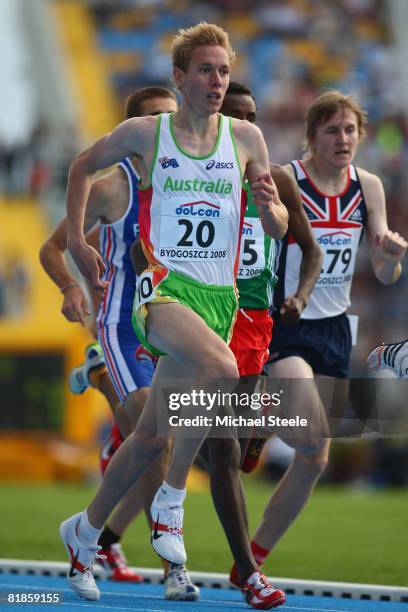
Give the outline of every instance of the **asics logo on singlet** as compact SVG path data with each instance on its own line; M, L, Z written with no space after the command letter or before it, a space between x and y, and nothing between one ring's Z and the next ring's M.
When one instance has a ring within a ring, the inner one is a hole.
M215 160L210 160L207 164L205 169L210 170L214 168L217 169L233 169L234 167L234 163L232 162L216 162Z
M317 240L320 245L327 246L327 245L334 246L342 246L351 244L352 240L351 234L343 231L339 231L337 232L320 235Z
M192 202L183 204L179 206L174 210L177 215L189 216L210 217L215 218L219 218L220 214L220 206L209 202L203 201L196 202Z
M174 168L178 168L179 164L175 158L168 159L170 158L164 157L163 157L159 159L159 162L164 170L170 167Z

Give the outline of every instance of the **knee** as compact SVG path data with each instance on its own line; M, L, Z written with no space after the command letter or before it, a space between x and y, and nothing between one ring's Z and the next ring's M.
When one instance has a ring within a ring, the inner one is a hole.
M301 461L304 467L309 471L311 475L315 477L319 477L324 471L328 464L329 446L325 441L322 446L319 450L312 452L307 453L303 452L296 452L296 460Z
M219 475L226 472L239 472L241 453L241 449L238 441L232 438L215 438L207 440L209 448L208 459L208 470L211 476L215 474Z
M153 430L142 427L136 427L135 431L131 434L132 438L132 447L135 448L149 456L156 456L163 452L168 447L168 438L158 437L155 431Z
M239 373L236 361L232 354L225 356L225 354L220 356L219 355L209 358L200 371L200 375L204 380L231 379L239 379Z

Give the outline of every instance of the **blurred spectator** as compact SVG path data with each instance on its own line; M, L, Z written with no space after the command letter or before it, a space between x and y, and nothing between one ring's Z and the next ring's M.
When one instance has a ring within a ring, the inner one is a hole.
M8 318L17 319L26 315L29 307L30 289L30 276L28 267L26 261L16 252L8 254L5 259L4 266L3 277L5 300L4 316Z
M6 145L0 143L0 191L10 196L16 196L28 193L29 178L30 170L30 158L28 150L27 143L18 142Z

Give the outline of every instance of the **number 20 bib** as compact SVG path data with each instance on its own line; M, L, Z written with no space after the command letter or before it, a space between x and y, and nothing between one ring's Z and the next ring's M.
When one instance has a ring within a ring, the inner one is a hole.
M194 261L218 259L225 260L228 246L228 237L231 225L229 205L221 207L218 203L202 200L179 202L177 205L170 201L164 201L162 205L160 227L160 235L159 250L160 256L168 258L174 261Z

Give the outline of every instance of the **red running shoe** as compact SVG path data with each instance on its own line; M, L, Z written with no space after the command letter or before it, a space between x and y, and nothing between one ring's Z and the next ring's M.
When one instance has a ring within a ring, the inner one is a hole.
M241 587L237 567L235 563L234 564L230 572L229 579L230 585L235 588L240 589Z
M241 471L248 473L252 472L258 464L262 450L268 438L252 438L249 443L243 462L242 461Z
M269 609L277 607L285 603L286 599L285 593L281 590L274 588L266 576L258 571L256 571L250 576L245 584L241 588L244 598L251 607L257 609Z
M99 556L96 561L105 571L107 575L107 578L113 581L138 583L143 582L143 577L137 574L131 569L128 566L120 544L115 542L110 548L99 551Z

